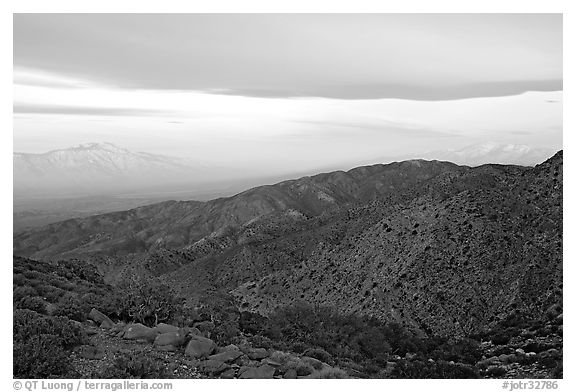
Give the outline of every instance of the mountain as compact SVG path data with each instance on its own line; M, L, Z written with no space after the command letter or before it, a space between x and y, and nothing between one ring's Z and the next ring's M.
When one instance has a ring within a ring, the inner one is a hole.
M57 194L98 194L148 188L153 184L156 187L168 184L182 183L186 181L199 182L209 180L214 173L202 165L184 159L141 152L134 152L110 143L88 143L65 149L55 150L43 154L13 153L14 191L16 195L24 195L36 192L47 192Z
M364 314L397 321L422 334L467 336L516 314L541 317L549 307L562 305L562 188L563 158L561 152L533 168L506 165L460 166L447 162L416 160L356 168L347 172L332 172L255 188L232 197L203 202L166 202L127 211L64 221L14 235L14 253L19 256L53 259L72 259L93 264L111 283L130 275L157 276L193 302L198 296L215 291L233 293L241 309L266 314L275 308L300 301L329 306L344 314Z
M446 160L457 164L471 166L479 166L485 164L510 164L526 166L533 166L544 161L549 157L554 154L554 150L547 148L536 148L525 145L515 144L501 144L493 142L485 142L487 143L474 144L458 150L450 150L430 152L423 154L423 158L430 159Z

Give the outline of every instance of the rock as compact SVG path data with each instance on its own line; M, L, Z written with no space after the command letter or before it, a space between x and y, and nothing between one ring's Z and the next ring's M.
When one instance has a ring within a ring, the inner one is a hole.
M87 359L94 360L102 359L104 356L104 351L100 348L88 345L83 345L85 346L80 346L78 350L78 355L83 358Z
M131 324L126 326L123 337L124 339L135 340L139 340L141 339L149 341L154 341L157 335L157 334L153 329L143 325L139 323Z
M231 344L230 345L223 347L219 348L218 351L219 353L229 351L240 351L240 350L237 345Z
M163 323L159 323L154 329L158 334L162 334L172 332L177 332L181 329L175 326Z
M199 366L198 365L198 370L209 375L216 376L225 371L231 368L225 363L221 361L208 359L209 360L201 362Z
M233 350L229 351L227 351L212 355L207 358L210 360L216 360L224 362L229 363L234 361L243 355L244 355L241 351Z
M269 355L268 351L266 349L262 348L254 348L247 352L248 357L253 360L260 360L268 357Z
M234 379L236 374L236 370L231 368L226 370L220 374L220 378L225 379Z
M523 349L519 348L515 350L515 352L516 354L521 356L525 355L525 351Z
M204 336L204 335L198 328L192 327L187 327L183 330L185 330L187 336Z
M109 319L105 320L104 319L100 325L100 328L105 329L111 329L116 325Z
M322 362L321 361L311 357L303 357L301 358L304 363L309 365L313 367L313 368L317 370L321 370L324 366Z
M205 358L209 356L215 352L217 346L211 339L200 336L193 335L185 350L185 354L194 358Z
M283 376L284 379L296 379L297 377L297 373L295 369L289 369Z
M249 368L245 370L241 373L239 378L244 379L269 379L273 378L275 372L274 368L268 365L263 365L257 368Z
M168 332L157 335L154 341L154 345L155 347L172 345L171 346L179 347L184 344L185 340L185 336L183 336L181 332Z
M266 364L273 367L277 368L281 366L282 366L282 364L278 362L274 361L269 358L266 358L261 361L262 364Z
M94 321L99 325L100 325L105 321L110 322L108 323L112 325L114 324L110 318L93 307L87 317Z
M162 346L158 346L155 348L159 351L168 352L176 352L180 348L172 345L164 345Z

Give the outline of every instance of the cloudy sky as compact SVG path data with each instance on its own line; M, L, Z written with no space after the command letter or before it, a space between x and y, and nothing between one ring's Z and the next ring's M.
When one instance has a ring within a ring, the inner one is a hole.
M108 141L136 150L192 157L202 162L253 167L304 169L341 162L462 147L481 142L511 143L558 149L562 147L562 16L556 14L136 14L18 14L14 15L14 151L41 152L87 142Z

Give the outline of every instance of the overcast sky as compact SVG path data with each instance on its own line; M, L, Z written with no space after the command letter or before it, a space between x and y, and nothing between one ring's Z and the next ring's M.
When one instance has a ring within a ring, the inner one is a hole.
M171 14L65 14L18 14L14 16L14 151L41 152L85 142L107 141L138 150L193 157L200 161L234 165L240 163L302 168L342 161L439 149L456 148L485 141L543 146L559 149L562 145L562 17L558 14Z

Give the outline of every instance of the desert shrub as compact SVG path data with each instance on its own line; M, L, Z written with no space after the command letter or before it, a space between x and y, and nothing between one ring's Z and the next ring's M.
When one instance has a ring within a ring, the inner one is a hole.
M82 327L64 317L45 316L28 309L19 309L14 311L13 324L14 366L14 376L22 378L46 378L50 376L62 376L69 370L69 354L67 350L85 343L87 339Z
M14 312L14 320L13 329L15 341L20 340L24 341L30 337L44 334L57 336L60 344L64 349L69 349L75 346L85 343L87 339L85 333L80 325L75 323L64 317L45 316L33 311L25 309L19 309Z
M39 294L36 289L30 286L24 285L26 286L19 286L14 288L13 291L13 301L15 304L17 303L25 297L35 297Z
M264 332L265 329L268 323L268 319L265 317L255 313L245 311L240 313L239 320L239 327L242 332L250 334L258 334Z
M341 369L337 368L324 368L324 369L314 372L311 374L310 378L317 379L344 379L349 378L349 377L345 371Z
M259 330L264 330L263 334L273 340L276 348L293 351L301 353L311 349L322 349L334 359L348 358L358 362L367 361L377 364L383 365L392 351L396 354L403 355L407 352L416 352L425 348L422 341L415 337L399 324L391 323L384 323L372 317L352 315L343 315L328 307L312 306L305 303L298 303L293 306L276 309L267 320L267 325Z
M48 334L32 335L26 339L15 339L13 347L13 366L15 378L45 378L65 375L70 368L69 354L60 346L61 340L58 336Z
M273 348L274 344L274 342L270 339L264 336L256 335L249 338L249 340L253 347L258 347L268 349Z
M563 377L563 362L561 361L559 362L558 362L556 366L553 370L552 373L552 377L556 379L562 379Z
M57 308L54 314L56 316L64 316L72 320L75 320L81 322L86 321L87 315L91 308L82 303L76 296L72 295L66 294L58 301Z
M503 345L508 344L511 338L511 337L508 333L504 332L499 332L493 335L492 334L491 340L493 344L498 345Z
M21 309L28 309L39 313L46 314L46 302L41 297L37 296L32 297L30 296L26 296L17 303L16 308Z
M118 353L114 359L113 365L107 368L101 375L102 378L131 378L150 379L167 378L167 372L164 364L154 359L144 356L143 353Z
M448 361L460 362L470 364L476 364L482 357L482 351L480 348L480 344L475 340L468 338L465 338L453 341L447 342L440 345L432 352L431 357L434 359Z
M416 360L417 361L410 361L402 360L397 362L395 367L391 374L392 378L423 379L459 379L480 378L477 369L470 365L458 364L453 364L443 361L437 361L433 362Z
M122 281L118 284L117 289L104 301L105 305L108 309L114 309L114 314L121 320L139 322L148 326L154 326L161 322L169 322L179 313L183 305L183 299L177 297L169 287L163 284L157 279L131 279Z
M489 368L486 370L486 375L490 377L498 377L496 378L502 377L506 374L506 370L502 367L498 366L494 366Z

